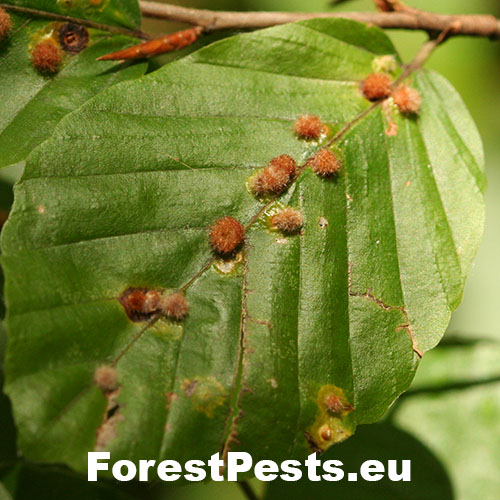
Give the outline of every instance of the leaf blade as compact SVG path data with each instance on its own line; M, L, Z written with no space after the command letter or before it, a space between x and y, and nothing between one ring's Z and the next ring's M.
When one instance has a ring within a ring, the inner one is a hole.
M142 327L129 322L116 299L128 286L173 289L185 287L191 311L183 326L163 323L142 335L117 365L122 387L118 401L122 418L109 445L112 454L134 459L152 455L180 460L241 448L257 457L300 457L309 452L309 447L327 448L332 440L321 438L323 426L331 426L336 442L351 434L357 424L377 421L411 381L418 361L414 351L430 349L440 338L463 286L464 273L448 237L434 234L443 210L460 220L461 208L451 202L426 212L427 201L437 207L436 187L423 167L426 152L414 129L414 122L392 110L389 118L399 125L396 137L387 137L388 111L378 105L360 121L355 119L372 105L358 94L359 75L371 73L381 35L349 21L315 20L240 36L212 45L143 79L108 90L79 110L77 121L65 118L48 141L32 153L25 175L17 187L15 212L3 235L11 336L8 390L19 408L43 363L86 362L86 382L92 385L92 371L101 362L117 359L124 346ZM292 187L249 229L245 250L230 272L219 262L211 263L207 232L214 219L229 214L248 225L263 206L247 189L248 177L275 156L288 152L301 164L327 142L300 142L293 134L293 121L304 112L318 113L330 128L330 138L347 123L352 124L339 143L345 154L345 171L335 180L321 180L307 168ZM267 215L285 204L300 207L305 217L304 234L285 237L268 229ZM29 369L31 353L22 350L27 313L38 326L36 349L41 350L52 330L62 349ZM473 255L481 230L482 198L472 196L477 218L463 221L452 237ZM365 45L351 47L349 61L323 67L319 62L338 48L338 39L350 37ZM331 393L344 397L356 409L339 419L325 411L323 398ZM40 460L53 460L59 455L48 447L35 449L27 433L22 446ZM85 309L89 304L98 304L100 318L107 323L106 340L99 341L95 321ZM62 432L74 421L84 426L84 408L71 407L66 424L55 423L55 431ZM78 468L89 443L79 442L64 460ZM309 56L299 67L289 60L298 43ZM447 253L440 265L450 288L445 290L436 267L436 249ZM31 276L29 291L13 277L23 269ZM97 414L104 404L93 387L96 399L85 404ZM454 189L447 170L441 173L441 190ZM473 157L480 158L474 132L467 137ZM51 420L40 418L36 423L37 434L46 433ZM419 120L426 125L424 141L429 138L428 109L423 108ZM469 176L464 191L476 193L478 180ZM92 329L98 349L85 340L86 327ZM78 328L64 324L77 317ZM148 404L155 408L150 416L143 411ZM407 150L413 155L408 169ZM136 435L148 436L137 443Z

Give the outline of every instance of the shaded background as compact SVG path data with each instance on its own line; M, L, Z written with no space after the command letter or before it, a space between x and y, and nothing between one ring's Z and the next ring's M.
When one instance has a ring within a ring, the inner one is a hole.
M333 458L343 460L346 471L356 471L363 460L412 459L412 483L349 483L269 482L265 499L340 498L380 500L404 499L413 500L498 500L500 496L500 311L500 152L500 41L493 42L485 39L459 38L450 40L436 51L427 65L446 76L462 96L475 120L484 141L488 182L486 228L482 245L466 286L463 303L455 313L443 342L423 359L412 388L398 400L383 423L359 427L354 437L328 451L324 459ZM78 500L138 498L185 500L239 500L245 498L236 484L228 483L195 484L183 487L168 485L121 485L119 493L114 484L105 485L98 491L89 489L84 477L76 486L68 472L33 466L21 466L3 473L0 466L0 478L6 486L17 484L15 495L16 500L72 498ZM191 0L169 2L192 7L238 10L293 10L324 11L329 7L327 0ZM444 13L487 13L500 17L500 3L495 0L406 0L412 7ZM427 37L422 33L388 31L404 61L409 61ZM0 197L8 202L0 205L0 217L4 216L9 199L9 186L20 174L20 167L6 169L0 173ZM143 24L146 31L162 33L181 29L182 25L147 19ZM334 10L373 10L372 0L349 0ZM11 423L0 418L0 438L12 434ZM189 52L185 50L173 55L159 57L155 62L156 67ZM265 485L254 480L251 484L262 493ZM0 397L0 417L7 402ZM207 40L213 40L223 35L217 33Z

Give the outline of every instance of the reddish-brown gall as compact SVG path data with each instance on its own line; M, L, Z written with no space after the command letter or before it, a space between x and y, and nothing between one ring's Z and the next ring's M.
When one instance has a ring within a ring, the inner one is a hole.
M387 97L391 94L392 90L392 79L389 75L382 73L371 73L361 84L361 92L368 100L372 101L376 101Z
M348 403L338 396L334 394L330 394L325 398L324 403L325 407L328 412L336 415L341 414L344 412L349 412L353 410L353 406Z
M31 56L32 63L39 72L47 74L53 74L57 72L62 59L61 50L53 43L49 41L44 41L37 44L33 50Z
M417 114L420 108L421 104L421 98L420 94L417 90L412 88L405 85L402 85L396 89L392 95L393 99L395 103L403 114Z
M301 228L303 224L303 216L301 212L292 208L287 208L276 214L271 217L271 225L275 228L280 230L286 233L294 233L298 232Z
M114 367L110 365L102 365L95 370L94 375L94 381L99 388L104 392L111 392L115 390L118 386L118 380L117 373Z
M297 166L295 160L291 156L284 154L286 155L281 155L274 158L270 161L269 166L277 170L280 170L287 173L290 177L295 175L296 170Z
M325 148L320 150L310 159L308 163L313 170L316 174L322 177L329 177L337 173L340 169L342 165L342 161L338 154L335 153L328 149Z
M159 293L153 290L148 290L137 288L128 288L118 299L128 316L132 321L139 322L149 319L153 313L157 312L160 308L160 301L161 297Z
M89 34L86 27L72 23L64 23L59 29L59 42L63 50L71 54L76 54L84 50L87 46L89 42Z
M9 33L12 28L12 21L10 16L4 8L0 7L0 40L4 38Z
M179 321L185 318L189 311L189 305L184 295L178 292L174 292L161 298L160 305L160 309L162 314L171 319Z
M228 255L232 253L243 243L245 232L243 225L238 221L230 216L226 216L216 221L210 231L210 244L215 252L222 255Z
M252 189L257 195L274 194L279 194L286 188L295 175L297 170L297 166L295 161L290 155L281 155L271 160L268 166L263 169L253 180Z
M333 429L329 426L325 424L319 430L319 434L322 440L327 441L331 441L333 438L334 434Z
M312 140L319 139L321 135L327 132L327 127L322 122L319 117L312 115L307 114L299 117L295 123L294 128L295 134L300 138Z

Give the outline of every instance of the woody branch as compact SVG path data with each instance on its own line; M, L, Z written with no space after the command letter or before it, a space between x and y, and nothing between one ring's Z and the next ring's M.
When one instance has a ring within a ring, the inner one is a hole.
M228 29L249 29L262 28L302 20L314 18L346 18L388 29L422 30L429 32L441 32L448 29L451 24L455 28L448 35L456 35L486 37L494 39L500 38L500 20L491 15L446 15L417 10L392 1L390 9L379 12L325 12L315 13L293 12L248 12L214 11L202 9L188 8L180 6L149 1L140 1L140 5L143 16L179 22L201 27L208 31Z

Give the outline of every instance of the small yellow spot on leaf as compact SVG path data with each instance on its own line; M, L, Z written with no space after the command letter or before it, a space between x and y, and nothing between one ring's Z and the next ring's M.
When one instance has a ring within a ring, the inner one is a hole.
M318 223L321 229L323 229L327 227L328 225L328 220L325 218L321 216L318 220Z
M208 417L212 417L216 408L224 404L227 398L227 391L214 376L204 377L197 376L192 379L187 379L183 380L181 387L186 395L192 402L196 410L202 412Z

